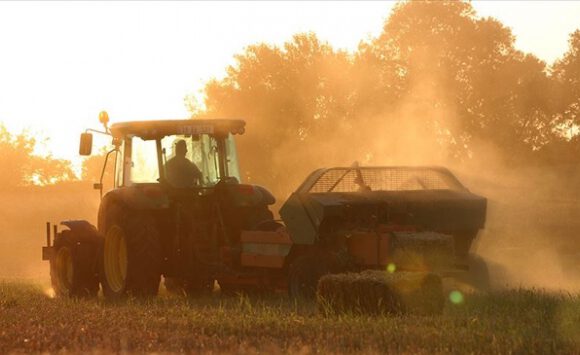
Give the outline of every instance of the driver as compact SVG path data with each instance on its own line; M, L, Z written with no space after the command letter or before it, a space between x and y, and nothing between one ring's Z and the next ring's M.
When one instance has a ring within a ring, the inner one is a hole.
M187 147L185 140L178 140L175 144L175 150L174 148L175 155L166 162L166 174L167 180L173 187L182 188L192 187L201 182L202 174L198 167L187 158L186 159Z

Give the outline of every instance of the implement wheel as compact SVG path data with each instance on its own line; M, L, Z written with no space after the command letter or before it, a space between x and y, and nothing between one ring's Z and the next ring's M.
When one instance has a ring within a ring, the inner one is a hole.
M56 236L54 244L55 252L54 256L50 261L50 273L52 286L57 296L64 297L93 297L97 295L99 288L99 283L97 275L96 260L99 240L95 233L93 236L81 236L70 230L64 230Z
M116 206L112 206L107 213L105 239L101 254L101 281L105 297L113 299L121 298L127 295L138 296L155 296L158 292L161 273L161 250L159 244L159 234L151 216L146 213L138 211L125 211Z

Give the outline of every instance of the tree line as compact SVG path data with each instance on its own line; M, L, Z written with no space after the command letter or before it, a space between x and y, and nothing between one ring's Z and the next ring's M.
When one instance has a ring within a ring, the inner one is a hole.
M247 179L276 185L274 190L283 190L285 186L294 186L313 168L357 161L369 164L400 163L458 163L485 158L492 150L508 165L577 163L580 139L576 134L580 117L580 30L570 34L568 51L550 67L533 55L514 48L515 38L510 29L495 19L478 17L469 1L404 1L396 4L378 36L361 42L354 54L335 49L311 33L297 35L282 46L263 44L251 45L235 57L235 64L229 67L225 78L212 80L205 87L205 108L198 114L215 117L244 117L248 123L247 134L239 140L243 169Z
M356 51L348 52L334 48L311 33L298 34L281 46L261 43L249 46L235 57L235 64L227 68L225 77L208 81L204 89L205 98L202 106L186 99L194 117L240 117L247 121L246 134L237 141L245 181L265 184L277 192L285 192L294 187L311 170L320 166L343 165L356 161L365 164L460 163L485 158L490 151L496 152L507 165L575 164L579 162L580 140L577 134L580 117L580 30L570 34L568 51L552 65L514 47L515 38L509 29L496 19L478 17L469 1L404 1L396 4L377 37L361 41ZM3 185L40 182L49 183L75 178L68 162L50 158L43 161L32 154L35 142L27 135L12 135L0 127L0 151L27 156L19 159L2 153L0 159L23 162L13 172L2 174ZM100 164L92 157L83 165L83 179L94 180L100 173Z

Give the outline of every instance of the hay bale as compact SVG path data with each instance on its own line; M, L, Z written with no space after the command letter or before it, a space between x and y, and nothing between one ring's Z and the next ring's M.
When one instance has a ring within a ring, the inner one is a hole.
M452 236L444 234L432 232L396 232L392 234L392 254L389 261L394 264L398 270L417 271L428 271L439 270L451 267L453 265L455 257L454 240Z
M440 313L444 305L444 299L441 278L436 274L424 272L401 272L389 273L384 271L369 270L359 273L332 274L322 277L318 284L317 297L320 311L327 314L350 312L368 314L402 314L406 313L419 314L429 314Z

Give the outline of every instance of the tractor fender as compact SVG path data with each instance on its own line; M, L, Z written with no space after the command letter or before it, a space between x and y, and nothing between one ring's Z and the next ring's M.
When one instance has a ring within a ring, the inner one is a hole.
M103 198L100 205L105 205L111 202L115 202L123 204L127 207L134 210L157 210L169 208L169 197L166 191L158 184L152 184L150 185L142 185L118 188L107 193Z
M83 239L94 239L95 237L99 237L99 235L96 227L87 221L85 220L68 220L60 222L60 224L69 228L73 234Z
M272 194L265 188L259 185L239 184L225 184L222 188L226 190L232 204L237 207L252 207L261 205L266 206L274 204L276 200Z
M107 215L107 211L114 205L119 206L123 209L140 211L147 210L160 210L169 208L169 198L166 192L158 185L148 185L144 186L140 186L122 187L108 192L101 201L98 214L98 229L101 233L105 233L104 228L106 224L105 219Z
M266 205L273 205L276 201L275 197L273 195L270 191L263 187L258 185L254 185L254 189L260 193L261 197L261 203L265 204Z

